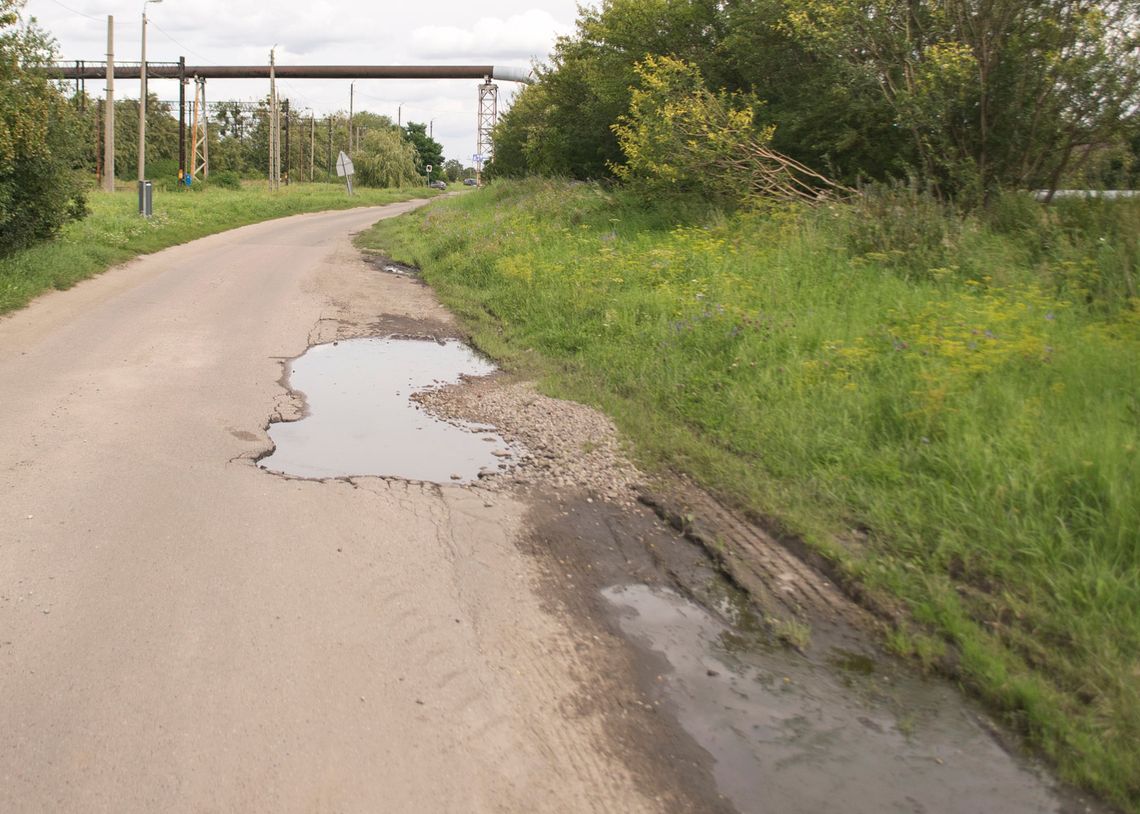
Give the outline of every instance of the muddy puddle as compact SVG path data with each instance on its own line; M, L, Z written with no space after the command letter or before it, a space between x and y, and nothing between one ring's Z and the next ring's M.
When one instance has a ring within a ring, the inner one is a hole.
M740 812L766 814L801 812L948 812L965 814L1086 811L1084 804L1056 792L1048 779L1003 749L949 684L924 680L893 668L889 661L834 649L822 663L783 647L758 644L753 632L729 624L670 590L630 584L602 591L624 634L660 664L656 699L714 759L713 774L718 789Z
M470 482L485 474L502 471L515 453L491 427L445 422L430 415L409 399L415 392L458 382L463 377L481 377L494 371L495 367L461 342L380 338L361 338L314 346L287 366L289 387L304 396L308 412L301 420L271 424L269 433L276 450L257 464L268 471L309 478L383 476L441 483Z

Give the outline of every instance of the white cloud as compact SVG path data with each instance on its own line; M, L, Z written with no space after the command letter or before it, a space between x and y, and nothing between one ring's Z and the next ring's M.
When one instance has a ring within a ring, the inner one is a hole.
M483 17L467 28L455 26L425 26L415 29L412 34L413 53L422 58L499 60L517 61L543 58L550 50L557 36L569 33L570 25L561 23L545 10L533 9L507 18Z

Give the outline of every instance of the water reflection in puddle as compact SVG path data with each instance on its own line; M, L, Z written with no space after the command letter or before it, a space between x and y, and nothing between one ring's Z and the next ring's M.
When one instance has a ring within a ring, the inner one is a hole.
M268 432L277 449L258 464L274 472L313 478L377 475L443 483L473 481L482 469L497 470L509 450L503 439L485 427L459 427L430 416L409 399L414 392L459 381L461 376L482 376L493 372L494 367L461 342L367 338L314 346L290 364L289 387L304 394L309 414L299 421L272 424Z
M742 812L772 813L842 811L847 814L893 812L1057 812L1069 809L1038 774L1019 765L979 724L952 688L878 668L861 657L838 651L830 669L781 648L743 653L725 644L734 638L733 630L698 606L669 591L634 585L606 589L603 594L617 611L624 634L667 660L672 671L664 677L664 701L672 707L680 724L715 759L714 776L719 790Z

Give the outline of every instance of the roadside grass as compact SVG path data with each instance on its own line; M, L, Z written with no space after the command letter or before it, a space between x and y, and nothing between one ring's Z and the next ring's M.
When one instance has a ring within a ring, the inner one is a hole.
M145 220L137 214L137 192L133 189L121 189L112 194L92 190L89 197L90 214L84 220L68 224L57 238L0 258L0 314L22 307L39 294L51 288L65 289L127 259L239 226L299 213L380 204L437 194L423 188L389 189L358 189L350 199L340 184L291 184L272 194L262 185L231 189L216 187L177 192L155 189L153 217Z
M614 417L646 466L681 470L741 507L775 521L833 559L852 581L904 612L888 640L892 647L956 674L1056 763L1064 777L1140 813L1140 302L1135 295L1140 204L1077 202L1047 211L1015 196L997 203L987 223L871 200L812 211L784 207L728 216L649 205L597 186L534 180L503 184L373 227L357 243L415 265L471 330L476 343L506 366L538 376L547 392L597 405Z

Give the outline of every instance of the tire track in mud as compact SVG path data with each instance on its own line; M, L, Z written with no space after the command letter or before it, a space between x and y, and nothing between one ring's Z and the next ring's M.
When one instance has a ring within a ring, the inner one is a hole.
M846 596L840 588L761 527L721 503L700 488L680 479L667 479L659 490L641 489L640 499L687 538L700 545L717 561L728 576L747 592L759 607L770 614L787 615L813 624L844 628L854 637L856 631L872 631L877 624L874 617Z

